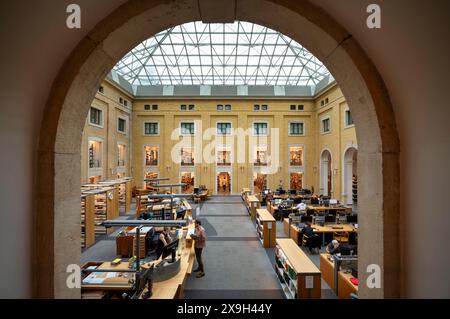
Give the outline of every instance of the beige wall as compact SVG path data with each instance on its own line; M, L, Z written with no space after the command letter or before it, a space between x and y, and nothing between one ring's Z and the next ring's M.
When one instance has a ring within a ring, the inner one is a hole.
M132 112L117 102L124 93L106 80L103 85L105 89L104 94L98 93L91 106L103 109L105 127L101 129L86 123L83 135L82 166L82 182L87 181L88 174L87 167L87 160L88 139L93 137L102 138L104 153L103 162L109 165L103 168L103 179L115 177L111 174L111 168L115 169L116 153L115 146L119 140L126 142L132 153L130 167L127 160L127 170L135 179L136 187L144 187L144 172L157 172L160 177L170 178L173 183L180 182L181 172L193 171L195 178L195 186L204 185L216 192L216 177L219 172L231 172L232 193L238 194L244 186L252 188L254 168L248 156L253 156L254 139L251 133L252 124L257 121L267 122L269 126L269 136L257 144L268 144L269 154L279 154L279 168L267 175L267 186L274 190L282 179L284 188L290 189L290 172L303 172L303 188L313 188L318 193L322 193L320 189L320 155L324 147L331 150L333 161L333 198L342 199L342 158L347 147L352 145L357 147L355 131L354 127L344 128L345 99L338 86L333 86L315 99L227 99L145 99L133 100ZM195 153L196 163L194 167L184 167L172 161L171 151L181 140L177 133L182 121L194 121L196 125L196 134L193 140L200 139L202 143L196 143ZM215 137L202 138L209 127L214 131L218 122L231 122L233 130L240 128L245 130L250 129L250 135L245 135L245 163L238 161L239 145L238 140L242 140L242 135L237 135L230 140L222 140ZM224 168L208 161L203 155L214 140L217 145L232 145L233 165ZM289 146L303 146L303 167L289 167ZM130 137L116 132L116 126L118 112L130 115ZM159 151L158 165L146 167L144 159L144 146L157 146ZM289 136L289 122L304 122L304 136ZM159 122L159 132L157 136L144 135L144 122ZM327 134L320 134L320 119L325 115L331 118L331 132ZM180 104L195 104L195 111L180 111ZM216 111L217 104L231 104L231 111ZM271 132L272 128L280 130L278 142L273 144ZM268 111L253 111L254 104L268 105ZM290 104L304 105L304 111L290 111ZM151 105L158 105L158 110L145 110L145 105ZM324 106L319 102L327 98L329 102ZM275 152L274 145L279 146L279 151ZM172 140L172 135L175 130L176 135Z
M102 111L102 123L101 127L90 124L89 115L87 116L82 138L81 163L81 182L85 183L89 182L89 177L94 176L102 176L101 180L113 179L117 177L117 173L125 174L126 177L131 174L130 170L131 164L131 151L132 147L131 138L132 118L131 113L132 105L131 98L122 91L105 81L102 85L104 92L98 92L90 105ZM90 140L102 141L102 153L101 160L102 164L100 169L96 169L89 168L88 151ZM125 165L118 166L118 144L125 145ZM125 134L118 131L118 121L119 117L126 120L126 132ZM120 104L120 98L128 100L127 106Z

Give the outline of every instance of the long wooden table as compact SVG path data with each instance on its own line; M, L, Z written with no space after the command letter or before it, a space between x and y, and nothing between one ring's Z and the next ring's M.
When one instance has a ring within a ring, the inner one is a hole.
M308 205L307 208L307 212L308 210L319 211L343 211L347 213L351 213L352 211L352 207L338 207L340 206L335 207L317 206L312 205Z
M344 232L353 233L357 232L357 228L351 224L337 224L332 226L330 225L323 226L315 225L311 225L315 233L322 234L322 245L325 246L325 234L329 233L340 232ZM299 243L299 237L302 231L294 224L290 224L290 233L289 230L289 219L285 218L283 221L284 230L285 234L291 238L297 243Z

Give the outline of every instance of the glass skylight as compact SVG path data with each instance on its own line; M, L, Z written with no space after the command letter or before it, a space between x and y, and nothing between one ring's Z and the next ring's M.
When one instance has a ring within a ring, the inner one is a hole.
M137 86L158 85L257 85L314 86L330 73L319 60L297 42L278 32L256 24L244 22L239 22L223 24L207 24L200 22L191 22L165 30L144 41L123 57L113 69L131 84Z

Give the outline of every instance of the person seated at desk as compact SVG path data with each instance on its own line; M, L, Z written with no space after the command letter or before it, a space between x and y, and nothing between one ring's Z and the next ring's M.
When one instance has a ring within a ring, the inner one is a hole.
M340 252L340 244L337 240L333 240L327 245L326 250L326 252L332 255L336 254Z
M294 208L296 209L300 212L306 212L306 208L307 208L306 204L302 202L301 202Z
M319 199L317 195L318 194L314 194L313 196L312 194L311 201L311 205L318 205L319 203Z
M172 239L170 235L170 227L164 227L164 228L163 232L159 235L159 237L156 250L156 259L159 259L162 254L163 250L164 247L172 242Z
M306 222L305 225L305 227L301 230L301 234L307 238L306 241L306 245L308 248L311 253L312 251L312 249L317 247L318 245L316 242L318 235L315 233L313 228L312 227L310 222Z

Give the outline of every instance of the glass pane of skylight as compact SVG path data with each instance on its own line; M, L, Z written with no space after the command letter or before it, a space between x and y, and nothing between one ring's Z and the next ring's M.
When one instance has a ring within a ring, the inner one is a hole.
M246 22L238 22L227 24L207 24L200 22L191 22L162 31L153 37L144 41L123 57L113 69L132 85L312 85L316 84L330 74L322 63L298 43L283 34L262 26Z

